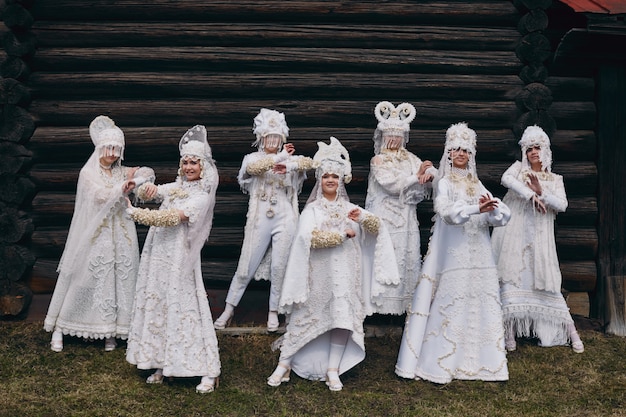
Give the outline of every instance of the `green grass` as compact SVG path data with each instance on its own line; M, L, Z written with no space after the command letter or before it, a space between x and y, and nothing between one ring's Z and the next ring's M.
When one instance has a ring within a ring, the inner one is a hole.
M343 376L344 391L331 393L323 382L306 381L292 374L292 381L274 389L266 385L265 380L275 367L278 353L270 351L270 344L277 336L251 334L242 336L219 335L222 369L221 384L213 394L197 395L194 388L200 378L177 378L160 385L149 385L144 382L149 373L137 369L125 361L123 346L105 354L102 341L88 342L66 337L64 352L56 353L49 349L49 334L44 332L40 323L0 323L0 416L309 416L542 416L626 416L626 339L608 336L593 330L580 331L587 351L576 355L567 347L541 348L529 341L521 341L516 352L508 354L510 378L507 382L454 381L446 385L400 379L393 372L400 340L398 335L366 338L367 359Z

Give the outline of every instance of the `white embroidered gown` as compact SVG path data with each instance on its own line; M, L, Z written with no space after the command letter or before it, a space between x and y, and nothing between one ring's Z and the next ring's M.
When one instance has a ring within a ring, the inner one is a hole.
M537 337L542 346L564 345L569 343L568 325L573 324L573 320L561 291L562 278L559 266L554 235L554 224L557 213L565 211L568 205L562 176L546 172L536 172L542 188L542 199L548 211L544 214L534 211L531 198L535 193L525 184L528 179L529 169L523 171L521 162L517 161L502 175L502 184L509 188L504 200L511 210L513 219L506 226L493 232L492 243L502 283L501 290L505 327L515 329L518 337Z
M439 180L435 196L435 221L428 252L425 257L419 282L406 321L395 373L404 378L424 379L437 383L447 383L454 379L496 381L508 379L508 375L498 277L490 241L489 226L501 226L507 223L511 213L505 204L500 203L499 208L491 212L479 213L478 204L479 196L488 192L479 181L472 183L463 178L450 174Z
M122 185L126 179L127 167L114 165L110 178L98 165L98 152L94 152L79 174L75 209L64 252L58 267L59 275L44 323L44 330L49 331L60 330L63 334L86 338L100 339L114 337L126 339L129 329L139 258L139 247L134 223L125 212L126 206ZM152 169L142 167L152 175Z
M339 374L344 373L362 361L365 356L363 322L366 316L372 313L372 307L367 301L372 294L378 294L398 283L397 269L385 267L388 259L394 259L393 246L382 222L377 235L371 235L360 225L347 219L348 212L357 206L346 201L339 200L331 202L321 198L308 204L301 214L296 237L290 254L280 301L280 311L291 313L285 334L274 344L281 348L281 357L292 357L291 368L301 377L312 380L324 380L327 372L331 330L337 328L350 330L351 334L339 366ZM348 226L358 234L337 246L326 248L310 248L313 229L338 232L344 236ZM362 255L363 249L369 245L375 247L372 257ZM368 216L368 212L362 210L362 216Z
M206 292L203 284L200 254L190 253L188 240L191 233L197 232L196 228L210 228L211 209L209 221L198 222L198 217L202 217L208 206L213 204L211 195L203 190L199 181L159 185L157 199L163 199L160 209L176 208L183 211L190 220L173 227L150 227L142 254L137 283L134 311L126 356L127 361L141 369L162 369L165 376L185 377L198 376L218 377L220 373L220 363L218 345ZM188 264L193 258L193 265Z
M429 195L431 190L431 184L419 184L417 174L422 163L421 159L402 147L399 151L383 151L371 160L365 208L378 216L384 221L391 236L397 260L400 279L400 285L384 293L384 298L377 300L376 312L383 314L404 314L410 302L416 287L421 267L420 238L419 223L417 217L417 205Z

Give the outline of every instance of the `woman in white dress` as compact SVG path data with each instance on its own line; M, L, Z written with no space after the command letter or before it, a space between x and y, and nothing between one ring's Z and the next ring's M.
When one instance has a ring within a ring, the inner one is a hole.
M430 196L431 190L431 182L437 172L430 161L423 161L405 148L409 140L410 122L416 117L415 107L408 103L402 103L396 107L391 102L383 101L376 106L375 115L379 122L373 138L375 155L371 160L365 208L380 217L388 229L393 241L400 278L400 284L384 294L384 298L376 300L376 313L403 315L410 302L417 283L421 267L420 238L419 223L417 217L417 204Z
M151 226L146 239L140 262L134 309L126 356L127 361L141 369L157 369L147 379L146 383L162 383L164 376L179 377L203 377L195 390L200 393L213 392L220 374L220 361L217 341L201 271L201 250L211 231L216 190L219 179L207 140L207 134L204 126L196 125L185 133L180 142L180 168L175 182L162 185L146 184L138 190L141 199L163 201L158 210L153 210L128 207L129 214L136 222Z
M74 211L64 251L57 269L59 275L44 323L44 329L52 334L51 349L59 353L63 348L63 334L90 339L105 339L105 351L113 351L116 346L116 338L127 339L139 262L139 247L134 223L126 214L126 196L134 187L154 178L154 172L149 168L129 168L121 165L125 144L123 131L107 116L98 116L91 123L89 129L91 138L95 146L94 152L80 171L77 188Z
M395 264L393 247L384 226L376 216L350 203L343 184L351 180L351 169L348 153L336 138L332 137L330 145L319 142L319 149L313 160L320 164L316 171L317 182L300 217L297 233L290 253L281 295L279 308L290 315L285 334L275 342L274 347L280 347L281 352L278 366L266 382L271 386L277 386L288 380L291 368L304 379L325 381L331 391L340 391L343 386L339 376L361 362L365 358L363 321L367 315L372 313L371 296L399 283L397 269L387 267ZM363 254L367 245L372 247L372 258Z
M496 381L508 380L508 375L498 277L490 242L489 227L505 225L511 216L508 207L486 190L476 175L476 133L464 123L453 124L447 131L445 148L436 181L434 205L435 221L428 251L425 257L421 275L406 321L395 373L404 378L424 379L437 383L448 383L454 379Z
M498 266L501 282L501 291L505 328L505 344L508 351L516 350L515 336L538 338L540 345L545 347L571 344L573 351L581 354L584 350L584 346L576 330L575 325L561 291L562 278L557 255L554 232L554 224L557 213L565 211L568 205L562 176L551 172L552 156L548 135L539 126L529 126L525 130L519 143L522 151L522 162L517 161L502 175L502 184L509 189L503 201L511 208L512 219L506 226L493 232L492 243Z
M283 113L267 109L262 109L255 118L253 131L257 139L253 146L258 146L258 151L245 156L240 169L238 180L242 191L250 195L243 243L237 269L233 277L227 294L225 310L214 323L216 329L224 329L230 322L246 288L253 278L270 281L269 309L267 324L268 331L273 332L279 328L278 303L289 250L294 236L299 214L298 203L298 195L306 178L306 170L311 168L312 158L294 155L295 149L293 144L285 143L289 131Z

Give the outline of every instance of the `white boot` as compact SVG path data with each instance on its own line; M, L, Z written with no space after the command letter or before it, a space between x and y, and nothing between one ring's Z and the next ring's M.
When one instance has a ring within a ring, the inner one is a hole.
M214 328L220 330L226 328L230 323L234 315L234 306L228 303L226 303L225 309L218 319L214 321Z

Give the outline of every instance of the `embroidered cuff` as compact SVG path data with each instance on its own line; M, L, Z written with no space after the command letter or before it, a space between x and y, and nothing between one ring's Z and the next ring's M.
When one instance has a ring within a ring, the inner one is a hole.
M379 218L373 215L369 214L368 213L362 221L361 224L365 230L371 234L378 234L378 233L380 226L380 222Z
M312 232L311 244L311 248L315 249L322 248L327 248L334 247L340 245L343 241L343 237L340 233L332 231L321 231L315 228Z
M253 176L259 176L263 174L269 170L275 165L274 161L272 157L266 157L256 161L252 162L247 165L246 169L246 173Z
M137 197L138 198L143 201L147 201L152 199L146 196L146 189L148 184L152 184L147 182L142 184L137 187L135 193Z
M137 208L133 208L127 210L132 220L140 224L148 226L167 227L171 227L180 224L180 216L177 209L155 210Z

